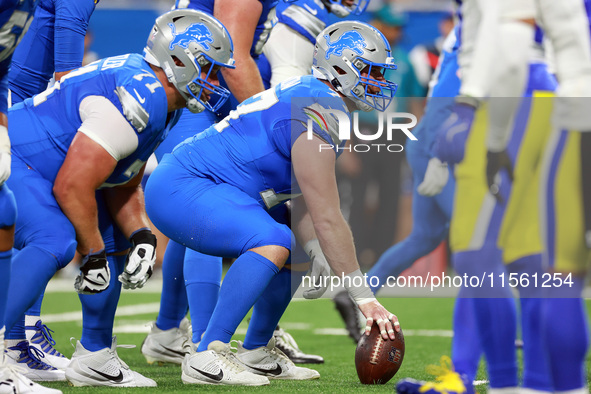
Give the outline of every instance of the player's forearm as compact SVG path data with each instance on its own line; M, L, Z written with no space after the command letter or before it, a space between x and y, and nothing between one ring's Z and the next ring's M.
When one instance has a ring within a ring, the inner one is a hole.
M93 251L95 252L105 248L98 226L98 212L95 194L95 190L88 189L79 187L75 182L69 182L56 182L53 189L55 197L62 210L74 227L78 244L77 249L79 253L85 255Z
M230 90L237 100L241 102L252 96L265 90L260 73L254 60L249 56L241 58L236 57L236 68L234 69L222 68L221 72Z
M359 269L351 230L340 212L333 216L314 220L314 229L320 243L320 245L333 271L337 276L346 275Z
M126 187L112 188L105 191L106 202L110 212L115 222L126 237L128 238L137 230L143 228L149 228L150 224L145 210L143 190L140 185L133 187Z

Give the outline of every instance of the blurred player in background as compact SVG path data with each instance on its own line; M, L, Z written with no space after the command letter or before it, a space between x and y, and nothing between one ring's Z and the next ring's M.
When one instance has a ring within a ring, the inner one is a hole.
M85 47L85 37L89 21L98 1L90 0L39 0L32 23L22 40L22 44L15 51L8 78L12 106L45 90L52 79L58 81L70 71L81 66ZM42 353L43 362L64 371L70 360L52 347L56 344L51 335L52 330L42 323L40 316L43 293L35 303L7 334L7 338L15 345L20 344L17 352L12 354L18 356L25 346L32 346ZM33 363L25 368L36 368L37 364Z
M198 350L183 361L183 382L198 384L231 384L262 385L270 383L267 378L293 374L302 379L318 378L318 373L291 365L274 348L273 331L297 287L293 285L295 272L283 268L292 248L293 233L287 225L273 218L273 213L282 208L283 202L302 192L308 212L297 225L304 244L317 237L336 274L360 277L350 230L340 212L334 169L337 147L343 144L336 134L336 119L326 112L329 107L348 112L346 107L383 110L392 99L396 86L383 78L383 71L394 67L389 45L381 33L368 25L357 22L341 22L320 33L315 50L314 75L291 79L246 101L231 115L214 126L179 145L152 174L146 189L146 207L154 223L172 239L205 253L237 258L224 279L216 308L202 338L193 340ZM393 337L397 319L378 303L365 283L360 287L350 286L349 290L368 320L368 331L376 321L384 337ZM244 344L239 341L236 355L230 349L230 340L238 325L254 304L253 316ZM315 136L310 139L305 138L308 115L304 112L319 113L329 124L311 122ZM292 97L306 97L296 109L292 111ZM317 151L322 144L330 144L330 149ZM187 193L194 197L189 200L182 196Z
M32 381L24 375L24 371L15 369L12 364L7 362L5 352L5 315L8 297L8 289L11 277L11 265L12 249L14 240L15 224L17 218L16 203L13 193L5 183L11 173L11 146L7 130L8 84L8 72L15 48L30 25L37 1L4 1L0 6L0 19L2 27L0 34L3 49L0 53L0 393L61 393L61 391L40 386ZM43 364L44 368L53 369L45 364Z
M231 39L223 26L211 16L196 11L180 10L170 12L157 19L148 40L144 55L131 54L108 58L71 72L51 88L12 107L9 112L14 127L11 132L13 160L11 182L18 205L22 210L17 221L15 247L20 250L13 264L14 274L29 278L26 282L11 281L9 292L13 295L7 309L7 328L11 328L22 313L33 304L53 274L71 260L76 249L83 255L83 264L75 285L81 299L85 326L65 375L71 383L78 386L156 386L155 382L131 370L117 356L115 339L112 335L113 322L122 283L127 288L140 288L151 275L154 262L155 237L151 234L143 205L143 194L140 183L145 162L180 116L182 108L212 109L209 99L223 100L230 93L216 85L218 68L233 66Z
M464 52L464 66L469 66L462 73L462 89L454 107L454 112L442 127L443 137L459 146L472 125L477 98L489 95L505 97L501 100L490 100L488 107L490 114L489 128L486 140L488 163L480 169L486 173L491 195L497 197L496 212L507 198L507 185L513 178L497 172L506 170L511 177L511 146L508 142L511 128L505 124L511 121L521 101L515 93L527 75L533 78L533 71L524 70L523 57L529 53L522 46L527 44L533 34L530 28L533 4L519 3L513 7L496 9L496 4L486 11L478 8L492 6L467 1L464 20L470 27L463 30L468 49ZM523 340L536 343L541 352L538 363L550 362L551 379L548 383L548 371L542 371L537 377L545 386L533 388L544 391L586 390L583 370L584 356L587 341L584 314L578 298L553 299L551 291L542 301L541 308L538 300L530 300L542 314L542 326L539 319L528 327L537 329ZM583 20L583 7L580 1L557 4L553 2L538 1L538 18L556 49L559 94L570 96L589 95L589 24ZM573 261L585 261L582 230L581 235L573 238L576 242L561 245L566 252L558 270L561 274L573 273ZM493 325L501 316L487 320L490 316L485 305L493 303L479 298L474 300L480 305L476 310L480 334L487 339L503 337ZM579 122L582 106L575 100L570 105L560 122L574 119ZM571 211L581 208L581 194L577 187L565 188L571 199L568 207ZM530 178L521 176L521 181L514 185L516 195L511 198L518 201L532 189L524 186ZM582 215L562 215L567 219L569 231L576 229ZM491 67L489 56L503 59L491 74L486 67ZM521 226L518 220L511 225L504 225L504 231L514 232ZM577 169L571 162L568 176L571 180L577 178ZM535 261L527 261L526 272L535 273ZM517 382L515 372L505 376L505 383ZM498 359L509 368L513 363L511 356ZM474 268L480 265L466 260L463 268ZM518 156L527 156L526 139ZM577 292L568 285L570 292L557 295L571 297ZM526 242L522 250L535 244L535 238ZM538 131L536 135L538 146L543 143L543 138ZM548 250L552 251L553 239L546 239ZM484 268L496 274L496 268L487 264ZM498 349L510 350L507 340ZM494 201L484 201L484 205L494 206ZM491 41L499 52L491 51ZM551 172L549 179L554 177L558 171ZM581 59L576 59L575 52L581 54ZM540 339L547 342L545 347L540 343ZM456 199L466 197L459 193ZM484 341L485 350L490 341ZM568 155L576 161L576 155ZM533 289L538 296L539 289ZM484 144L484 137L479 144ZM546 119L546 127L550 122Z
M262 49L271 66L271 86L275 86L279 83L291 77L307 75L311 73L313 51L317 35L325 28L328 21L329 13L332 13L339 17L346 17L350 15L359 15L365 11L370 1L364 0L288 0L279 2L276 9L277 19L277 24L270 33L268 41Z

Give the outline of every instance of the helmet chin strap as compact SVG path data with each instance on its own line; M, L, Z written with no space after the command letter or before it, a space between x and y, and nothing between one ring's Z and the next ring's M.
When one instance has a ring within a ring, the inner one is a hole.
M203 104L193 97L192 97L187 100L186 105L187 108L190 112L195 113L200 113L204 111L205 110L205 106Z

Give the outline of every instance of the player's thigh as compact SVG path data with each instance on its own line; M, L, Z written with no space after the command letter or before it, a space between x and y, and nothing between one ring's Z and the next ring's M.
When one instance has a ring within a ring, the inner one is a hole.
M114 221L109 211L103 190L99 190L95 193L97 202L99 230L103 239L103 240L107 254L121 252L126 250L131 247L131 245L128 239L122 232L119 227Z
M165 161L152 174L146 188L146 209L153 223L167 236L177 242L205 254L226 257L236 257L252 248L270 245L278 245L291 250L292 236L289 227L274 220L256 200L235 187L225 184L216 184L210 180L193 176L178 166L169 164Z
M584 208L583 204L580 148L581 134L576 132L556 131L550 136L543 164L540 193L542 204L541 210L542 238L545 248L544 255L544 263L548 269L560 272L571 272L577 274L583 274L588 269L589 252L585 245Z
M12 173L7 183L14 194L19 212L17 216L15 238L15 248L20 249L30 244L41 248L53 254L58 260L60 264L65 264L73 258L76 245L76 237L74 228L62 211L52 193L53 183L43 178L39 174L17 158L13 156L12 167Z

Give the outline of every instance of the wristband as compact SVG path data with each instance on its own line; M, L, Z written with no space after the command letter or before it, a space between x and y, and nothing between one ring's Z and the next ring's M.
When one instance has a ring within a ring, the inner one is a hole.
M365 278L359 269L355 270L347 275L344 275L343 279L344 286L357 305L362 305L366 304L370 302L377 301L370 288ZM359 283L361 280L362 286L355 286L355 283Z

